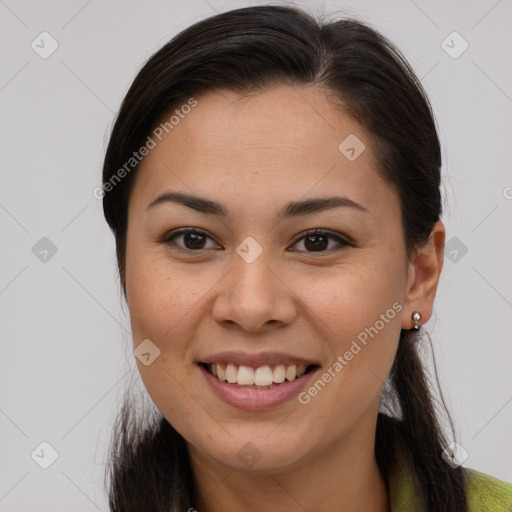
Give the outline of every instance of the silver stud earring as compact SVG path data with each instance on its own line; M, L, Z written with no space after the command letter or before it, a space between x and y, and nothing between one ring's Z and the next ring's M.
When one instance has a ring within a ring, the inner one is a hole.
M421 314L418 312L416 311L412 313L411 318L413 320L414 324L413 329L417 331L420 327Z

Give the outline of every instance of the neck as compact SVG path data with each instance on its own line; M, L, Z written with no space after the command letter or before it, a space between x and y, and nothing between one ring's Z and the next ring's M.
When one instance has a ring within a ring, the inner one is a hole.
M329 510L343 510L343 512L388 512L390 508L387 485L377 465L374 454L375 429L368 428L369 433L357 429L354 434L340 442L338 446L332 446L323 453L317 453L299 461L291 467L274 470L239 470L225 466L198 452L193 447L189 446L196 487L196 499L195 508L202 512L266 512L270 510L277 512L303 511L314 512Z

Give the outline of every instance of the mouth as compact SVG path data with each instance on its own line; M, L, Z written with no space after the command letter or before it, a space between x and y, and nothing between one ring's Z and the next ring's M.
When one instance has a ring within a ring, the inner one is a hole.
M230 385L234 387L242 388L248 390L264 390L279 387L296 380L316 370L319 366L316 364L304 365L306 364L284 364L266 365L255 367L230 363L207 363L203 362L198 364L203 368L213 377L219 381Z

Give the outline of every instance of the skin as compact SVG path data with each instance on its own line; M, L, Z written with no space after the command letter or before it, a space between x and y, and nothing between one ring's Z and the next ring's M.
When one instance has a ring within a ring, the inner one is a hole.
M429 243L408 259L405 252L398 197L394 189L378 175L371 134L334 106L324 91L312 86L299 89L281 86L242 96L226 90L197 96L198 105L143 159L129 200L126 263L126 289L135 346L149 338L161 353L148 367L138 362L142 379L155 405L187 441L198 492L197 502L189 505L200 511L312 511L339 510L386 512L389 507L388 490L374 458L375 431L381 391L393 363L401 328L410 329L412 311L421 311L423 325L430 317L443 261L445 231L442 222L435 223ZM376 322L396 301L403 307L306 406L293 399L274 409L252 413L227 405L213 393L195 362L225 349L247 352L280 351L320 362L321 374L346 352L359 333ZM287 202L341 194L365 207L367 213L348 206L277 221L276 214ZM230 215L224 219L169 202L147 209L158 195L171 190L193 194L223 203ZM329 245L318 252L304 241L305 230L321 228L354 240L354 248L329 238ZM169 243L158 243L165 235L180 228L196 228L206 233L199 251L182 236ZM349 161L337 147L350 134L355 134L367 147L355 161ZM248 235L254 238L264 251L253 263L247 263L235 250ZM250 441L261 458L250 468L236 454Z

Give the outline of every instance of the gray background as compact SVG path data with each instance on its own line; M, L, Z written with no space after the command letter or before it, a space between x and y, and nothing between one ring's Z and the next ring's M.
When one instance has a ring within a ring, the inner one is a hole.
M131 352L127 309L120 299L116 273L113 238L103 220L101 204L92 194L99 183L106 138L121 101L141 64L178 31L200 19L221 11L256 3L235 0L139 1L45 1L0 0L1 49L0 86L1 131L0 190L0 302L2 353L0 361L0 511L107 510L103 484L105 449L115 412L134 366ZM345 13L370 22L400 47L421 79L434 105L443 145L447 238L451 240L439 289L434 317L429 323L443 389L459 430L461 443L470 456L463 464L512 482L512 379L511 375L512 251L512 174L510 169L512 132L512 1L362 0L345 2L296 2L314 13ZM33 40L39 52L50 50L52 41L41 33L46 30L59 46L46 60L31 47ZM51 450L40 443L47 441L59 455L47 470L40 467L51 462ZM464 41L449 36L456 30L470 46L455 59Z

